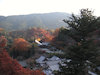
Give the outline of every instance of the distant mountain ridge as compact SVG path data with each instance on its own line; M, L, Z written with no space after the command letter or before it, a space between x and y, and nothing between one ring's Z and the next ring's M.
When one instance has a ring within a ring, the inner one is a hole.
M48 13L40 14L36 14L22 15L18 15L3 17L5 16L0 16L0 27L5 29L8 30L16 30L27 29L33 27L38 27L48 29L54 29L59 28L63 26L67 26L68 25L61 20L68 18L67 17L71 15L67 13L55 12L53 13Z

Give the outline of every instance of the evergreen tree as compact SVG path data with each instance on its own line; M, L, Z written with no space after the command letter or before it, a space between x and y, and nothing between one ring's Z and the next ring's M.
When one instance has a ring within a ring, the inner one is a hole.
M67 51L66 55L68 56L65 58L69 58L72 60L69 62L65 62L67 66L63 67L64 66L61 66L61 70L58 75L87 75L88 73L88 66L89 62L92 63L93 66L94 64L95 59L98 54L98 51L92 40L93 39L89 40L87 39L88 35L92 32L98 29L100 24L100 18L98 17L93 16L93 12L87 9L81 9L80 11L80 15L75 16L73 13L72 15L69 19L65 20L67 19L63 20L63 21L69 25L68 28L69 26L69 30L66 30L66 34L67 33L66 35L69 35L72 39L73 38L76 42L73 46L69 47L69 51ZM65 30L64 31L65 33Z

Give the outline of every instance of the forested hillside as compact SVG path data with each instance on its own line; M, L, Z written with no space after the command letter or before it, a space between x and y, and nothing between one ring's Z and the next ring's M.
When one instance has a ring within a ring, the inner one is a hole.
M41 14L37 14L23 15L10 16L4 17L5 16L0 16L0 27L5 29L6 30L18 30L25 29L33 27L39 27L47 29L52 29L59 28L63 26L67 26L66 25L62 20L68 17L69 15L70 17L70 14L64 13L54 12L56 13L49 13Z

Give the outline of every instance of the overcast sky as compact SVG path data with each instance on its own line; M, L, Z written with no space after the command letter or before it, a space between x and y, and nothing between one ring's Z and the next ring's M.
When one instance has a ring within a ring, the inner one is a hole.
M41 13L56 12L63 12L72 13L72 12L76 14L78 14L80 9L84 8L88 8L92 10L94 10L94 15L99 16L100 16L100 7L99 9L100 5L100 0L0 0L0 15L8 16L9 15L19 15L28 14L37 13Z

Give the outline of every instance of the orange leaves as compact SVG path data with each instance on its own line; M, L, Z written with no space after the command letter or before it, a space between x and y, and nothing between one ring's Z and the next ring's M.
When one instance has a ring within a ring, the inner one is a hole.
M47 31L43 29L40 29L38 34L43 36L39 36L42 38L40 39L45 39L43 40L48 42L51 41L53 37L50 33L50 32Z
M38 70L35 71L33 70L23 68L17 61L17 60L12 59L9 55L5 49L2 48L6 46L7 39L6 41L6 38L3 36L1 36L0 39L0 75L46 75L44 73ZM21 38L17 38L19 39L15 39L14 42L14 47L19 50L27 50L27 47L31 46L30 45L27 41Z
M39 38L44 40L45 41L51 41L53 37L50 33L50 32L41 28L33 28L29 30L30 33L29 34L34 36L35 38Z
M53 36L51 31L48 31L44 29L40 28L33 28L23 31L16 31L10 32L10 36L12 36L14 38L21 37L21 36L28 40L31 38L32 38L32 40L40 38L40 39L44 39L46 41L51 40ZM50 34L50 32L51 32L51 33Z
M31 46L25 39L21 38L18 38L14 40L13 44L13 48L16 50L20 50L24 51L28 50L29 46L30 48Z
M5 30L2 28L0 28L0 32L3 31Z
M45 39L43 39L47 42L50 42L53 38L53 36L49 35L45 35Z

